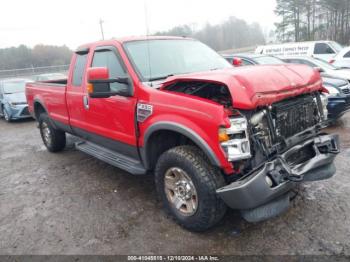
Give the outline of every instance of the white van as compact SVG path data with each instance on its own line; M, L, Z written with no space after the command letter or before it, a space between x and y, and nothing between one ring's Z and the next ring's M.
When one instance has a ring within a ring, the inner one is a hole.
M307 56L319 58L328 62L338 53L342 50L342 46L336 42L332 41L310 41L306 42L289 43L270 45L260 46L259 45L255 51L256 54L262 54L278 56L282 57L285 56Z

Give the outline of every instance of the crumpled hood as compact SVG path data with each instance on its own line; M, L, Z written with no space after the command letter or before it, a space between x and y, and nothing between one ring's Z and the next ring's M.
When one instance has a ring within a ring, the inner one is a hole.
M18 103L25 103L27 101L26 98L25 93L23 92L19 92L21 93L5 94L4 96L9 102Z
M319 72L308 66L300 65L287 64L285 65L271 65L249 66L234 68L230 68L219 70L175 76L169 78L164 82L160 88L163 89L170 85L179 81L205 81L218 83L226 85L229 89L233 100L233 107L241 109L253 109L259 106L269 105L275 102L294 96L322 89L322 83Z

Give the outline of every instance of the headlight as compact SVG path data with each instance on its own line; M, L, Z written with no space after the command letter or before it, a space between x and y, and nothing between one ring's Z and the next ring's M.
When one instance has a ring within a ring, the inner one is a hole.
M326 85L323 86L328 90L330 96L331 95L338 95L340 93L338 89L334 87Z
M15 108L16 107L16 103L12 102L9 102L10 107Z
M328 102L328 96L324 94L322 94L321 93L320 98L322 105L322 107L324 118L323 120L327 120L328 112L327 108Z
M235 161L250 158L251 156L250 149L250 145L248 137L248 130L247 132L248 123L245 117L230 118L231 127L227 128L220 128L218 136L219 137L219 141L226 154L229 161Z

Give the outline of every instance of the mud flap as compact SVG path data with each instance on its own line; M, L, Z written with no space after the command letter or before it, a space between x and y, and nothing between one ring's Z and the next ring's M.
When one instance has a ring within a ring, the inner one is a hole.
M243 218L249 222L259 222L279 215L288 210L290 202L290 197L289 193L288 193L271 202L253 209L241 210L241 214Z

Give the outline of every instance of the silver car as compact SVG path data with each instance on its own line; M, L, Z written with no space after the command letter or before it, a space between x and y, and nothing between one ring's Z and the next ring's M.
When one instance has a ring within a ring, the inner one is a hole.
M25 91L25 85L27 82L31 82L31 80L25 79L7 79L5 80L0 80L0 116L3 116L6 121L9 122L12 120L27 118L30 118L31 116L28 110L28 105L26 100Z

